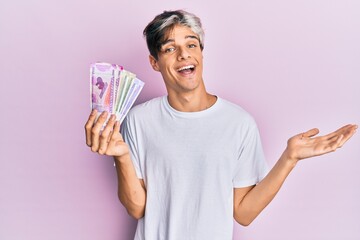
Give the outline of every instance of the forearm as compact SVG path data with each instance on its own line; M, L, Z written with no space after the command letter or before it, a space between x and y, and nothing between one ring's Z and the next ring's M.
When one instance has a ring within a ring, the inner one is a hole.
M118 195L121 202L125 207L130 215L137 219L141 219L144 215L146 202L146 192L145 188L141 183L137 176L129 154L124 155L126 156L118 157L114 158L116 166L118 181Z
M234 210L234 217L236 221L245 226L250 224L260 213L272 200L280 189L285 180L296 164L295 162L290 160L288 156L286 151L285 151L275 165L264 179L258 184L249 191L239 203L235 203Z

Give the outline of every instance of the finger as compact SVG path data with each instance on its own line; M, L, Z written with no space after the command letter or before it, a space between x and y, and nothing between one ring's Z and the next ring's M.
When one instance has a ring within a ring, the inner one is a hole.
M333 141L333 143L329 145L331 149L331 151L335 151L340 145L343 139L344 139L344 135L340 134L342 135L339 135L335 141Z
M344 136L342 140L339 145L339 147L342 147L356 132L357 126L355 125L345 134L344 135Z
M115 115L112 115L109 120L106 126L100 135L99 149L98 152L100 154L105 154L109 141L110 138L112 134L112 130L113 130L116 118Z
M94 125L91 130L91 140L92 144L91 149L93 152L97 152L99 148L99 137L101 129L103 125L107 118L108 113L105 110L104 113L103 111Z
M337 137L346 131L353 127L353 125L349 124L347 125L346 125L340 128L335 131L324 136L324 138L329 139L336 137Z
M111 131L109 133L106 141L108 142L106 143L109 143L113 134L113 131Z
M95 109L93 109L90 114L88 119L85 125L86 142L86 143L90 148L91 146L91 130L93 126L96 116L97 110Z
M315 128L312 129L302 134L302 138L305 137L312 137L318 134L319 133L319 129Z

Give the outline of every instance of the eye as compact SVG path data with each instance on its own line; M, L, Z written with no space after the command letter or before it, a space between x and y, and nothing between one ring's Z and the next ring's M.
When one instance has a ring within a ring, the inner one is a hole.
M191 44L187 47L192 48L194 48L198 46L195 44Z
M166 48L164 51L165 53L169 53L175 51L175 48L173 47L168 47L170 48Z

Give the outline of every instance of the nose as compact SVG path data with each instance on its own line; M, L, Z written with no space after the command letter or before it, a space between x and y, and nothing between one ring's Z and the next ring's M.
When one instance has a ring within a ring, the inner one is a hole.
M190 53L186 47L181 47L177 50L179 50L178 53L178 59L179 61L187 59L191 57Z

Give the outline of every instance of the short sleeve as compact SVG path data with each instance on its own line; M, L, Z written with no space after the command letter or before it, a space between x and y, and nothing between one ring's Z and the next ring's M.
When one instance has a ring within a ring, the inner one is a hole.
M136 138L134 136L135 126L131 126L130 121L127 116L124 120L121 126L121 133L125 142L129 145L131 159L136 172L136 174L139 179L143 179L143 176L141 172L139 155L138 148L138 142Z
M259 132L255 123L254 126L250 126L246 132L242 142L237 161L235 165L234 173L233 178L233 187L238 188L250 186L254 185L261 181L267 174L269 170L265 159L263 151Z

